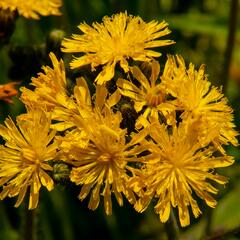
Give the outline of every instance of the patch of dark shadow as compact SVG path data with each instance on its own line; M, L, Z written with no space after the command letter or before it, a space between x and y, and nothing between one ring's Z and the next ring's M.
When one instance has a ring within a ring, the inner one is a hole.
M176 111L176 125L179 126L179 125L182 121L182 118L181 117L183 113L183 111Z

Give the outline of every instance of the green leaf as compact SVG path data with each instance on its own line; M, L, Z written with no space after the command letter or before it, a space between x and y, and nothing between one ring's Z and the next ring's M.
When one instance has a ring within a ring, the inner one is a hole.
M220 229L229 230L239 226L240 218L240 211L238 211L239 202L240 196L240 183L238 183L233 189L220 200L217 206L213 211L213 216L212 223L213 229Z

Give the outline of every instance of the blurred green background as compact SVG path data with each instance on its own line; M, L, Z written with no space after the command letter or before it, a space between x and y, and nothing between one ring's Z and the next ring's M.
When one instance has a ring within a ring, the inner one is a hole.
M222 79L224 66L224 58L227 45L227 39L229 28L231 0L87 0L64 0L62 10L63 15L59 17L51 16L42 18L38 21L19 17L16 22L15 31L8 42L1 43L0 50L0 84L7 83L11 81L21 81L21 85L29 85L31 77L41 71L41 65L49 63L47 59L47 52L55 47L49 45L49 35L53 29L60 29L65 31L67 37L78 32L77 25L82 22L86 22L90 24L95 21L100 21L104 15L111 15L125 10L130 14L140 16L146 21L163 19L169 23L169 27L172 31L170 38L176 41L175 45L159 50L164 53L179 53L189 62L193 62L198 68L203 62L207 67L207 72L212 83L218 86L225 84L225 92L234 111L236 124L238 130L240 125L240 27L238 19L233 54L227 79ZM136 213L126 201L121 209L114 201L113 212L113 216L105 216L103 208L99 207L97 211L91 212L87 207L88 200L81 202L77 199L79 188L67 183L57 184L54 190L50 193L42 189L39 207L34 213L36 217L35 225L36 233L35 239L51 240L55 239L62 240L88 239L139 240L143 239L150 240L162 240L167 239L163 224L161 224L151 207L143 214ZM199 201L203 214L199 219L192 219L189 227L180 230L181 239L191 240L200 239L205 234L217 234L240 226L240 150L229 146L228 153L236 157L236 164L224 170L224 174L229 177L229 183L226 187L221 189L217 197L219 202L216 208L212 211ZM17 209L13 207L15 199L8 199L0 202L0 239L20 240L27 223L23 205ZM12 105L1 102L0 107L0 116L1 124L8 115L13 118L24 111L24 107L16 96ZM240 233L223 239L240 239ZM235 14L240 10L238 6L235 10Z

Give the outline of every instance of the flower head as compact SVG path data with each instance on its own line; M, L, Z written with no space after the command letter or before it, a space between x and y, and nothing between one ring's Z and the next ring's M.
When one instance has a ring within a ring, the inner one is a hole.
M21 98L25 105L29 106L40 107L45 107L48 111L52 111L56 106L63 106L69 108L73 108L71 99L67 96L67 86L65 70L64 64L62 60L58 61L54 53L50 53L49 56L53 64L53 68L46 66L41 67L45 73L39 73L37 78L32 77L32 85L35 87L34 91L23 87L21 89L22 93Z
M174 99L171 104L175 105L177 110L181 111L181 119L189 122L191 126L195 127L194 131L199 137L199 141L204 142L212 142L217 147L220 152L225 153L225 152L221 145L230 143L237 147L238 143L236 137L238 134L234 129L235 126L233 122L232 108L228 104L228 102L221 91L217 87L211 86L211 84L208 80L204 70L204 64L197 71L192 63L187 69L184 59L178 55L175 57L169 55L162 77L161 76L162 83L166 90L167 94L170 94Z
M39 15L45 16L52 15L59 15L61 14L59 10L62 4L61 0L27 0L29 1L21 0L1 0L0 3L0 8L5 9L9 9L13 11L17 10L19 14L27 18L39 19Z
M86 81L83 77L77 78L77 83L74 89L73 94L73 98L74 102L70 106L66 106L68 105L56 107L54 110L52 116L54 120L59 121L51 127L57 130L61 131L71 127L76 127L75 119L79 118L90 119L99 116L96 112L103 113L105 110L106 105L111 108L119 101L121 97L120 93L117 91L110 95L105 85L96 85L96 91L93 97L91 96L90 91L88 85Z
M64 145L60 144L60 148L66 153L63 148L67 148L67 152L66 161L74 165L70 175L70 180L78 185L81 185L81 191L78 199L83 200L91 193L88 207L93 210L97 208L100 202L100 195L102 195L104 199L104 205L106 214L111 214L112 208L111 194L114 194L120 206L123 206L123 198L122 194L127 198L130 203L135 204L135 197L133 192L128 185L130 175L135 175L135 168L128 163L138 162L142 160L136 156L144 150L144 147L137 145L145 136L143 131L134 136L130 142L126 144L125 136L127 131L120 128L120 123L122 119L120 113L114 113L108 108L104 113L96 112L100 116L88 119L79 118L79 126L87 132L89 141L87 146L82 147L78 145L63 140Z
M83 33L82 35L73 34L72 39L64 39L62 45L63 46L62 51L72 53L84 53L83 56L75 58L70 64L71 68L75 68L90 64L93 70L100 65L104 65L103 69L99 74L96 79L97 84L102 84L112 79L114 75L115 64L119 62L121 67L125 72L129 71L127 59L131 58L138 61L149 61L154 57L158 57L162 54L148 49L167 45L175 43L170 40L157 40L157 39L170 33L170 30L167 28L168 24L164 21L160 23L156 21L152 21L146 24L140 17L128 16L126 12L113 15L112 17L103 17L103 23L94 23L92 27L85 23L80 24L78 27Z
M167 101L167 96L166 91L164 87L159 80L160 65L157 61L153 61L150 63L151 71L151 75L149 79L142 72L139 67L135 66L130 68L134 78L138 80L140 86L137 86L131 82L127 80L123 79L118 79L117 84L119 90L122 95L129 97L134 101L134 107L137 112L141 112L144 107L144 113L137 121L136 127L140 127L144 125L144 120L149 118L153 118L158 119L158 114L161 114L166 117L166 119L169 123L173 121L174 116L175 106L170 103L172 102Z
M161 222L166 222L169 217L171 207L177 207L181 226L186 226L190 224L189 206L192 210L194 217L198 217L201 213L197 203L193 196L193 193L205 202L209 207L215 207L216 201L210 194L217 194L218 190L210 183L213 181L220 184L225 184L228 179L215 173L215 168L225 167L230 165L234 162L231 156L224 156L218 157L214 156L215 149L212 147L203 146L193 139L197 136L192 132L188 132L188 127L183 123L170 129L156 122L150 127L150 135L154 141L153 145L149 148L152 153L148 158L140 179L140 183L136 184L136 178L133 185L137 186L142 184L145 187L146 191L135 205L135 209L141 212L146 209L152 198L156 197L158 200L155 207L155 211L159 215Z
M5 126L1 125L0 128L0 134L6 142L5 145L0 145L0 184L3 188L0 194L0 198L19 196L15 205L15 207L19 206L23 200L29 188L30 188L29 209L33 209L37 207L40 189L43 184L49 191L53 189L53 181L46 171L53 171L49 161L56 159L57 149L57 144L53 140L56 131L50 131L50 116L41 110L34 110L36 109L30 111L24 119L19 118L17 122L17 127L10 118L5 120Z

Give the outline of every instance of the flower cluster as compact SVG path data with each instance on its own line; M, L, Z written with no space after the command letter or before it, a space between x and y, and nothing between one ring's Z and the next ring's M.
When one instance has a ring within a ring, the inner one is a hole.
M53 53L49 54L53 67L43 66L43 72L32 78L33 88L21 87L21 100L26 105L27 113L20 115L15 126L11 119L7 119L4 126L0 126L0 134L6 142L0 148L0 184L2 188L0 198L19 196L16 205L20 205L29 187L30 191L29 208L35 208L38 203L38 197L41 186L45 186L50 191L54 185L52 178L54 164L61 162L71 167L69 180L80 187L79 200L83 200L89 195L89 209L95 210L99 206L102 196L106 214L111 214L112 210L111 195L115 196L119 205L123 206L123 198L127 199L137 211L142 212L147 208L153 199L157 199L155 210L162 222L167 222L172 207L177 209L181 226L190 225L190 207L195 218L202 214L197 202L201 199L210 207L215 207L217 203L213 197L218 191L214 183L223 184L227 183L227 178L218 174L215 169L230 166L234 161L233 157L228 155L224 146L229 145L237 146L238 142L236 138L238 134L234 128L232 109L220 89L212 86L208 79L203 65L197 70L192 63L187 66L182 56L168 56L165 65L160 70L160 63L155 59L162 54L149 49L171 45L174 41L163 38L170 33L166 22L153 21L146 24L140 17L129 16L126 12L103 18L103 23L94 23L91 27L85 23L79 25L82 35L73 35L72 39L64 39L62 43L62 51L72 53L83 53L70 63L71 68L79 68L85 65L90 65L90 72L98 71L97 75L93 73L94 79L90 79L79 76L71 92L69 89L63 61L57 59ZM129 130L122 111L127 103L131 112L135 111L134 128Z

